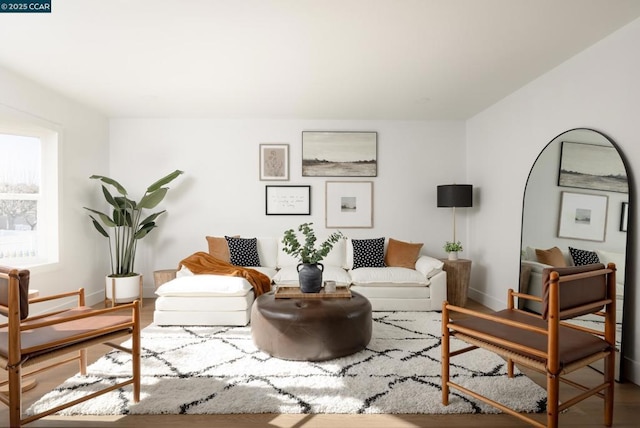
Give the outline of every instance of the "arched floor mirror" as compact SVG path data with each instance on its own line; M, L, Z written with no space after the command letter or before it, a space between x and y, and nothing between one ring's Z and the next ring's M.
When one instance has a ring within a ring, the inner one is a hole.
M532 166L524 192L521 237L520 291L541 296L542 284L541 269L549 265L554 266L585 264L598 261L604 263L614 262L617 267L617 330L616 339L619 352L622 348L623 311L625 280L625 260L631 260L629 238L633 234L628 229L628 214L630 210L628 168L620 150L612 140L600 132L584 128L578 128L564 132L552 140L542 151ZM603 322L591 314L578 321L584 324ZM522 308L539 313L539 303L523 303ZM616 380L621 378L620 352L616 361Z

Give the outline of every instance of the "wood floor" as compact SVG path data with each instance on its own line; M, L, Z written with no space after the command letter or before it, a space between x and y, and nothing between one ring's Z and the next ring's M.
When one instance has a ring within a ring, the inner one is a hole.
M333 428L352 427L381 428L426 427L511 427L528 426L514 417L502 414L489 415L313 415L246 414L244 415L150 415L93 417L50 417L36 421L27 426L34 427L174 427L182 426L197 427L223 427L227 428L242 427L314 428L329 427ZM640 418L637 411L640 400L640 386L629 383L617 383L615 394L614 427L640 427ZM568 410L560 416L560 426L565 427L595 427L602 426L603 401L595 398L589 398ZM37 376L38 384L34 389L24 393L24 409L48 391L52 389L77 372L76 366L71 364ZM152 298L143 302L142 321L144 327L152 322L154 302ZM597 382L600 375L595 371L589 369L581 371L574 379L583 382ZM110 349L105 347L94 347L89 356L90 361L94 361ZM0 426L8 426L8 413L5 406L0 405ZM525 371L535 381L544 386L544 377L536 373ZM469 302L468 307L483 309L478 303ZM540 420L544 422L544 415L540 415Z

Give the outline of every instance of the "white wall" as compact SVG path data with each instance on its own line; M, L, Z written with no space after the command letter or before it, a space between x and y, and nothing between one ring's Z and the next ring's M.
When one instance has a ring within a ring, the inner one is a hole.
M519 267L520 225L523 192L528 173L539 152L557 135L572 128L585 127L601 131L615 141L627 159L632 173L640 170L640 145L638 141L638 118L640 114L640 55L637 47L640 41L640 19L620 30L509 96L467 122L467 166L469 181L478 187L482 196L477 208L469 218L469 248L474 264L471 296L491 307L502 307L506 299L506 290L510 287L517 288ZM625 376L635 383L640 383L640 340L636 339L640 320L634 309L640 307L640 294L635 291L640 273L632 263L627 262L628 285L626 294L625 321L623 352ZM637 242L640 231L636 229L632 239L632 251L637 251ZM629 196L631 201L637 201L637 180ZM631 213L631 221L636 222L635 215Z
M1 109L0 121L22 120L59 131L59 230L60 234L59 263L31 269L31 288L39 289L43 295L69 291L84 287L87 295L87 303L93 304L104 299L104 277L106 248L98 245L97 239L88 239L93 229L83 208L98 195L87 188L88 178L94 171L108 169L108 119L102 115L4 69L0 68L0 103ZM47 307L42 304L42 308L34 307L33 311L41 311Z
M280 236L286 229L293 228L304 222L313 221L319 235L327 235L324 218L324 187L327 180L373 180L374 225L373 229L341 229L346 235L354 237L391 237L425 243L425 253L444 257L442 246L452 235L450 210L436 208L436 185L464 181L464 123L458 122L243 120L173 119L113 119L110 126L111 166L97 173L108 174L125 186L135 198L139 198L146 187L157 179L175 169L185 170L185 174L170 185L171 189L161 207L169 212L159 219L159 228L142 241L135 269L145 276L145 291L147 296L153 296L153 270L176 267L180 260L197 251L207 251L205 235ZM330 177L301 177L301 134L303 130L353 130L378 132L378 176L370 178ZM265 216L265 185L290 185L311 185L311 216ZM290 181L259 181L259 143L288 143L290 147ZM457 232L464 237L465 226L462 221Z

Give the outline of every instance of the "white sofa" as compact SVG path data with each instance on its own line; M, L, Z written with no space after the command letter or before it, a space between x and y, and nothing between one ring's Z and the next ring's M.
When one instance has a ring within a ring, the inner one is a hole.
M333 280L338 285L347 285L370 300L374 311L417 311L440 310L442 302L446 299L446 275L441 261L421 253L412 268L402 267L362 267L352 270L354 253L351 239L339 241L321 263L324 267L323 280ZM242 278L214 275L193 275L182 270L175 279L158 287L154 323L161 325L246 325L250 320L251 306L254 300L253 290L249 283ZM280 238L262 237L255 240L261 267L253 267L272 279L273 286L298 284L297 260L283 251ZM389 239L384 243L386 252Z

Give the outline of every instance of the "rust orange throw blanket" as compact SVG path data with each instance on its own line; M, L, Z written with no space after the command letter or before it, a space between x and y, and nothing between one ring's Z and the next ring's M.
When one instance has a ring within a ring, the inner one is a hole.
M270 280L265 274L253 269L236 266L216 258L205 252L197 252L182 260L177 268L184 266L190 270L193 274L209 274L244 277L253 287L256 297L271 290Z

